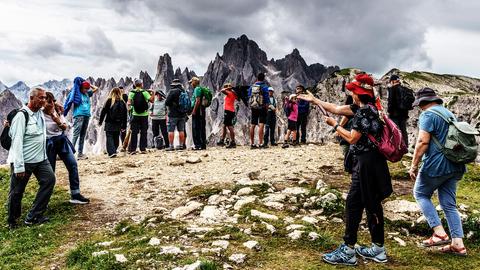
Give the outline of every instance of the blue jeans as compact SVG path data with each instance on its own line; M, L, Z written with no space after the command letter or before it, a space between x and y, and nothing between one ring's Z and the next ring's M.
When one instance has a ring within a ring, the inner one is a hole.
M73 140L72 142L74 147L76 147L77 140L79 139L78 148L78 155L82 155L83 153L84 142L89 122L90 117L86 116L76 116L75 118L74 116L73 131Z
M463 238L464 236L461 219L457 210L456 197L457 183L462 177L464 173L454 173L438 177L430 177L427 175L420 172L417 177L414 189L414 196L428 223L431 228L441 225L441 221L435 208L431 200L431 198L435 190L438 190L438 198L441 206L445 214L450 232L452 238Z
M56 156L58 155L63 162L65 166L68 171L69 177L70 191L71 195L80 194L80 187L79 180L78 167L77 162L73 153L71 149L68 150L71 150L67 153L55 153L55 156L48 152L48 159L53 170L55 173L56 163Z

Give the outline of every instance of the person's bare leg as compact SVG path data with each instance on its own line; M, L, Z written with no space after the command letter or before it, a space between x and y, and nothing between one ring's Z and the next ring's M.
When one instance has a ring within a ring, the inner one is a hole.
M219 139L222 141L224 140L226 136L227 128L225 125L223 125L221 138Z
M296 131L292 131L292 141L295 142L296 142L297 132Z
M259 125L259 130L258 134L259 138L259 144L262 145L263 145L264 133L264 125L265 124L261 123Z
M250 128L250 140L252 146L254 143L254 134L256 125L251 125Z
M173 148L174 144L174 132L169 132L168 135L169 143L172 148Z
M179 138L180 144L181 146L185 144L185 133L183 132L179 132Z
M228 128L230 136L231 141L234 142L235 142L235 137L234 128L233 126L229 126Z
M288 129L285 135L284 142L288 142L290 135L291 131L289 130Z

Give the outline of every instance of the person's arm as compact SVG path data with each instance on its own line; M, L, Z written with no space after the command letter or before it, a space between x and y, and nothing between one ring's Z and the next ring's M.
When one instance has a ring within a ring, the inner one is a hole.
M92 93L92 94L97 92L99 88L95 86L92 85L91 87L92 91L91 89Z
M331 103L322 101L319 99L313 96L314 95L310 93L308 94L303 94L298 96L298 98L303 100L308 101L315 105L323 107L326 111L334 114L348 116L352 116L355 114L354 113L351 109L350 105L338 105Z
M26 121L25 116L23 112L20 112L13 118L9 134L12 139L11 147L9 150L9 152L13 153L13 162L14 172L18 178L23 178L25 175L25 167L23 151L23 142L26 130Z
M339 126L343 127L348 123L349 119L348 117L344 116L342 116L342 117L339 123L338 122Z
M65 130L67 129L67 125L66 123L58 113L54 110L48 115L50 115L52 119L57 125L61 130Z
M111 105L111 99L108 99L105 104L101 111L99 122L99 125L102 125L103 122L107 113L107 112Z
M418 136L412 160L411 165L409 172L409 174L412 180L415 180L418 173L418 170L419 164L423 156L428 149L430 140L431 138L431 134L423 130L420 130Z
M326 123L334 128L337 134L350 144L354 144L358 142L362 135L362 133L354 129L353 128L350 132L338 124L336 120L331 117L324 117Z
M147 102L149 102L153 103L154 101L154 97L155 95L153 93L146 91L145 90L146 94L147 95L144 95L147 100Z
M167 96L166 98L165 105L169 107L173 105L173 98L174 94L173 96L172 91L170 91Z
M200 102L201 98L200 97L196 97L195 102L194 109L193 107L192 115L195 115L197 111L200 106L201 100Z

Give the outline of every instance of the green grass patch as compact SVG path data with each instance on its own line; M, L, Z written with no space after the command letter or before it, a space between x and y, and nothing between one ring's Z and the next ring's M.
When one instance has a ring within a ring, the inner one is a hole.
M203 199L207 199L212 195L220 193L222 190L222 188L215 186L210 186L195 186L190 189L187 193L188 196L192 198Z
M48 211L44 214L50 217L50 222L42 225L29 227L25 226L21 226L17 229L11 231L6 227L7 213L6 206L0 212L1 227L0 225L0 269L30 269L37 267L54 253L67 239L68 230L75 212L75 207L68 203L69 195L67 191L57 186L50 200ZM22 203L22 217L18 220L19 224L23 221L32 204L35 195L38 189L38 185L36 179L32 177L27 186ZM0 169L0 200L6 204L8 200L9 184L9 175L8 171L4 169Z

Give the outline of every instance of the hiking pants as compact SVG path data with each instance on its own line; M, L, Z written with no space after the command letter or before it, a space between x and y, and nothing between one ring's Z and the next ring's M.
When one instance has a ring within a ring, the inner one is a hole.
M169 148L169 144L167 128L166 119L152 119L152 128L153 138L154 138L160 135L160 131L161 132L164 142L165 147Z
M207 140L206 142L206 128L205 111L201 109L194 115L192 115L192 132L193 140L195 147L196 148L206 149Z
M32 174L36 177L39 185L38 191L34 200L33 205L27 217L30 218L34 218L42 215L46 210L56 182L55 175L48 160L37 163L25 163L25 176L22 180L17 178L14 172L13 164L11 164L10 188L8 200L8 223L14 223L21 215L21 203L28 181Z
M120 140L120 131L106 131L106 149L109 156L110 156L116 153L119 146Z
M147 143L148 120L148 116L133 116L131 122L131 138L129 148L129 152L133 152L136 151L137 147L138 137L138 133L140 133L140 141L139 145L140 151L146 151Z
M297 124L297 129L296 127L297 134L296 141L298 144L300 137L300 133L301 135L301 141L302 143L306 143L306 141L307 129L306 129L308 121L308 113L299 113L298 115ZM300 132L301 130L301 134Z
M73 140L72 142L74 147L76 147L77 139L78 141L78 155L82 155L83 151L84 143L88 126L89 122L89 116L76 116L75 118L74 116L73 131Z
M408 150L408 141L407 124L407 120L409 119L403 118L391 117L391 119L397 126L400 130L402 134L402 138L404 141Z
M277 120L275 111L271 111L269 110L267 114L264 136L264 143L266 146L270 140L271 145L275 143L275 136L276 120Z

